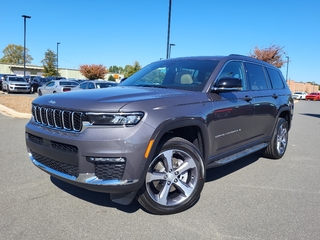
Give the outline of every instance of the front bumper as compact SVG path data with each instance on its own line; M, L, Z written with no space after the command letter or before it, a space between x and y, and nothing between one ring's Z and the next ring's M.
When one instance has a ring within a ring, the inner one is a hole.
M24 92L26 93L30 92L30 88L29 86L23 87L12 86L8 86L10 92Z
M124 128L90 127L79 133L64 132L60 130L46 128L37 124L31 119L26 126L26 143L30 158L34 165L51 175L66 182L89 190L110 193L124 193L136 191L141 187L144 181L145 168L147 159L144 158L144 154L153 129L142 123L138 126ZM102 158L122 158L126 160L125 163L94 162L88 159L91 157Z
M49 167L41 163L35 159L31 153L29 153L30 158L33 164L44 171L53 176L64 181L83 188L94 191L103 192L115 193L129 192L135 188L130 185L138 183L138 179L134 180L120 180L116 179L112 180L106 180L100 179L93 173L80 173L77 177L59 171ZM124 186L120 189L117 189L118 186ZM108 190L104 188L109 186ZM126 190L126 186L129 188Z

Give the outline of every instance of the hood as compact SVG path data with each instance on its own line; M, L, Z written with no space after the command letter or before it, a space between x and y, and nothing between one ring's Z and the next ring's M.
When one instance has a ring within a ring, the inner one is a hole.
M176 101L181 97L190 101L192 101L192 97L189 97L196 94L196 92L178 90L147 87L118 86L115 87L99 89L69 92L40 96L33 101L33 104L55 108L85 111L105 111L116 112L126 105L133 102L148 101L159 99L164 99L175 98ZM162 101L157 101L160 107Z

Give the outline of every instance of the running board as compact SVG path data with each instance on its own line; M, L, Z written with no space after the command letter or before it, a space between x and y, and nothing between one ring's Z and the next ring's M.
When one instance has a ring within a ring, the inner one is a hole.
M228 156L215 161L207 166L210 167L214 167L226 164L243 157L248 155L252 153L260 150L268 146L268 143L262 143L257 145L256 145L252 147L248 148L244 150Z

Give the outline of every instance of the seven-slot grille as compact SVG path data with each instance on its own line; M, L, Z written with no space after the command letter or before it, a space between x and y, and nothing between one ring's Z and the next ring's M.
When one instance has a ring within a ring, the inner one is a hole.
M80 132L82 128L82 119L83 113L74 111L57 109L32 105L32 114L36 122L45 126L60 129L67 131L71 131Z

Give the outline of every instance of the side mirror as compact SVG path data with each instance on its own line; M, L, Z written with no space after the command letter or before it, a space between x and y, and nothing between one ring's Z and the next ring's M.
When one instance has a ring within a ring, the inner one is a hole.
M218 80L216 84L214 85L212 90L215 91L240 91L242 87L242 83L241 79L237 78L226 77Z

